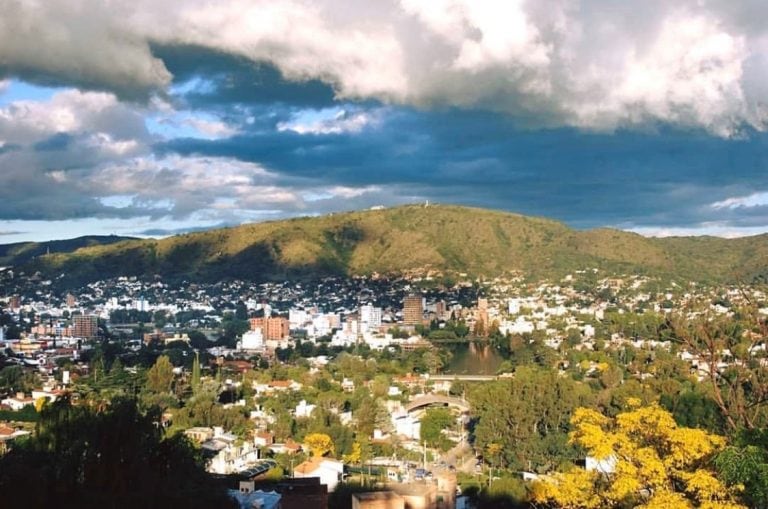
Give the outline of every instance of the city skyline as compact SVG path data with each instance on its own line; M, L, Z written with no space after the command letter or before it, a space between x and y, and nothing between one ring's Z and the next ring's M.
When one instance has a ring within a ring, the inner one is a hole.
M254 221L427 201L484 207L558 219L575 228L612 227L648 235L701 234L740 236L768 232L766 100L768 34L761 2L630 2L619 5L607 1L477 2L453 0L425 3L408 0L378 3L269 1L105 2L9 2L0 7L0 243L102 234L157 236Z

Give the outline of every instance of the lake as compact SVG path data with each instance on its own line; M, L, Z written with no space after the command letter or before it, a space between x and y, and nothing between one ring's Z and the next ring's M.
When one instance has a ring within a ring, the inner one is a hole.
M503 359L496 350L487 343L475 342L468 343L458 343L442 344L440 348L445 348L451 351L453 355L449 363L441 374L472 375L495 375L503 361Z

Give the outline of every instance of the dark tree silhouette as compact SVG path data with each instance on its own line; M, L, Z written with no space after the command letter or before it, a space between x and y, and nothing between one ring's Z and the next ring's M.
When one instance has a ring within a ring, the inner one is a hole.
M67 396L43 409L35 435L25 442L20 443L0 459L0 490L3 508L71 507L100 509L138 507L146 509L176 507L193 508L234 508L232 500L227 497L225 487L205 473L199 457L186 438L180 435L164 439L159 412L140 413L134 400L117 398L102 410L73 405Z

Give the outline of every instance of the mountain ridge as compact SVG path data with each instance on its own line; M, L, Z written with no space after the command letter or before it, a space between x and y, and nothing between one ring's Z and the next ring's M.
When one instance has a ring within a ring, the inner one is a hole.
M57 253L70 252L83 247L116 243L125 240L138 240L133 237L125 237L113 235L87 235L74 238L35 242L36 241L27 241L4 244L0 244L0 266L8 266L24 264L30 261L35 257L44 255L50 252Z
M768 274L768 235L731 239L693 237L649 238L635 233L605 228L579 231L553 220L501 211L439 204L427 206L412 205L264 222L178 235L161 239L139 239L82 248L69 253L55 253L38 257L22 267L49 275L63 273L67 283L73 284L123 275L134 276L160 275L166 278L209 281L231 278L259 281L326 275L352 275L401 273L416 269L431 269L489 276L518 270L535 277L560 276L574 270L595 266L609 273L630 272L653 275L666 275L698 281L725 282L750 281Z

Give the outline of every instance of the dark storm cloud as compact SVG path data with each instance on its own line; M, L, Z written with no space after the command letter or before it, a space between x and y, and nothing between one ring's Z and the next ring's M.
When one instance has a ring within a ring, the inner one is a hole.
M162 60L173 76L173 84L180 85L196 80L200 80L199 86L191 88L177 95L178 99L193 109L205 109L234 104L269 104L278 103L289 104L295 107L322 107L331 105L334 100L334 91L329 85L318 80L294 81L286 80L274 66L268 63L256 63L245 58L196 45L154 45L152 49L154 55Z
M66 133L58 133L34 144L33 147L35 151L45 152L46 151L61 151L65 150L71 146L73 141L73 135Z
M768 154L768 137L754 132L740 140L714 138L700 131L682 131L661 127L651 133L622 132L611 135L581 132L571 129L520 131L503 116L487 113L448 111L431 113L389 109L382 123L358 133L320 134L299 134L292 131L247 133L223 140L176 139L156 147L159 152L226 157L257 162L276 172L287 182L297 178L314 179L326 185L363 186L395 186L434 200L492 207L558 218L580 227L625 224L683 225L721 219L741 224L746 216L741 210L712 209L711 204L731 196L740 196L768 186L764 163ZM748 214L765 217L754 209Z

